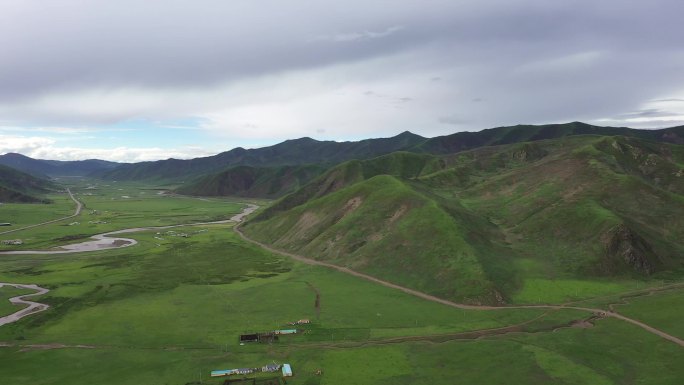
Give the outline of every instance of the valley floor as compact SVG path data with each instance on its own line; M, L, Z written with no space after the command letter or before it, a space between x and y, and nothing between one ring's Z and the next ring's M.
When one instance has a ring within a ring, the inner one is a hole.
M296 376L287 379L287 384L420 384L455 383L518 384L541 383L576 384L678 384L684 376L681 323L683 284L649 282L618 292L592 292L572 302L496 308L458 305L358 273L263 248L238 236L231 222L212 224L206 222L229 220L243 210L245 203L222 199L205 200L163 195L140 185L100 186L96 189L80 185L71 189L86 206L78 217L13 234L26 240L24 250L45 249L83 241L92 235L133 227L188 225L170 228L148 229L126 235L138 243L133 247L68 254L0 255L0 282L35 284L51 290L29 300L46 304L51 308L0 327L0 372L6 384L222 384L223 380L208 377L211 370L262 366L274 362L291 364ZM303 332L281 338L273 344L239 344L238 335L293 327L287 323L310 318L311 324L296 327ZM11 305L0 306L0 318L16 310ZM0 292L0 300L27 293ZM672 338L668 340L637 323L642 323Z

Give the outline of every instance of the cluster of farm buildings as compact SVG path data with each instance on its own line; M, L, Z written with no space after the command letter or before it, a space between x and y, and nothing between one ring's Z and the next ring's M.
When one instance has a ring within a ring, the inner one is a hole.
M211 372L211 377L217 377L237 375L247 375L257 373L271 373L281 371L283 377L289 377L293 376L291 365L286 363L281 365L275 363L260 367L250 368L241 368L221 370L215 370ZM264 342L271 343L278 340L279 336L292 335L302 332L302 330L294 329L281 329L272 331L244 334L240 335L239 340L241 345L247 342ZM310 324L310 319L301 319L294 322L289 322L288 325L305 325Z

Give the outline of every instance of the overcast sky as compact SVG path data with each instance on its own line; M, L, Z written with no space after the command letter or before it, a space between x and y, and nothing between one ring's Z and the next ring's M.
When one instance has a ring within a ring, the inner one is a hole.
M63 160L93 158L127 161L205 156L239 146L256 147L305 136L321 139L344 140L391 136L407 130L427 137L521 123L537 124L582 121L596 124L651 128L684 125L684 2L680 0L609 0L593 1L505 0L458 1L404 0L381 1L263 0L136 0L78 1L0 0L0 153L19 152L32 157Z

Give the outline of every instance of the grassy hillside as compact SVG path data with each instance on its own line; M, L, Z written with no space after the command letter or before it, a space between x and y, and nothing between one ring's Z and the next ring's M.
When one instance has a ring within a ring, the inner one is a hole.
M443 157L405 153L397 153L370 160L347 162L329 171L298 191L281 199L245 225L247 235L286 250L347 266L402 284L438 295L464 301L493 303L531 297L529 290L547 291L567 280L592 278L608 288L610 280L668 274L681 274L684 248L679 238L684 232L684 154L681 146L621 137L576 136L558 139L483 148Z
M447 297L467 298L477 302L496 302L497 292L478 256L476 245L486 248L478 236L489 233L489 227L457 206L450 214L434 200L419 193L397 178L386 175L380 175L299 206L267 221L251 225L247 229L258 228L260 239L287 250L295 251L373 274L386 279L404 283Z
M37 178L30 175L5 166L0 165L0 202L26 203L43 202L48 202L40 196L56 186L47 180Z
M187 195L206 196L228 196L274 198L279 197L294 191L325 171L326 167L315 165L300 166L262 167L241 166L233 167L221 172L202 177L195 181L183 185L176 190L179 193Z
M448 154L481 147L551 139L581 135L620 136L632 137L659 142L664 142L678 144L684 144L684 126L656 130L638 129L633 129L625 127L609 127L597 126L579 122L560 124L506 126L488 129L477 132L461 132L429 139L413 148L409 151L425 152L435 154Z

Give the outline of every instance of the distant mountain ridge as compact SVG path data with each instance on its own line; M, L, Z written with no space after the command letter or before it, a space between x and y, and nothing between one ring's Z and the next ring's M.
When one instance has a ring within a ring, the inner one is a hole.
M79 176L86 176L94 173L112 169L120 165L119 163L102 160L94 159L74 161L65 161L36 159L17 153L8 153L0 156L0 164L19 170L38 177Z
M449 135L431 138L411 149L411 151L435 154L449 154L485 146L508 144L523 142L527 142L571 136L582 135L619 136L633 137L648 140L677 144L684 144L684 126L679 126L661 129L636 129L624 127L597 126L579 122L570 122L561 124L525 125L505 126L487 129L476 132L460 132Z
M237 148L212 156L187 160L171 159L122 165L101 175L104 179L119 180L140 180L182 178L192 178L200 175L221 171L229 167L239 166L270 167L316 164L330 166L352 159L366 159L413 147L420 143L424 142L426 138L409 132L405 132L391 138L369 139L353 142L320 141L307 137L298 139L288 140L272 146L254 149Z
M254 189L249 182L257 172L263 175L273 172L272 167L292 166L312 164L328 167L350 160L364 160L399 151L440 155L455 153L481 147L582 135L613 136L617 135L677 144L684 143L684 126L655 130L643 130L620 127L601 127L578 122L561 124L535 125L520 125L494 128L476 132L462 132L427 139L407 131L392 138L370 139L358 142L320 142L310 138L289 140L273 146L254 150L237 149L212 157L183 161L179 160L151 162L147 164L134 164L112 170L104 177L116 179L141 179L170 178L174 175L197 178L187 181L178 192L190 195L229 195L271 198L281 196L292 191L288 189L272 190L266 195L262 195L262 189ZM302 175L298 181L304 184L318 175L310 172ZM271 170L255 171L254 167L266 167ZM235 167L236 165L248 165L254 168ZM213 171L223 166L223 170ZM198 178L203 172L208 174Z
M0 163L39 176L93 176L111 180L168 180L183 181L188 184L182 188L186 193L200 195L210 191L220 191L241 192L231 187L217 185L232 180L240 180L237 175L244 172L247 179L257 171L243 168L232 170L230 179L218 175L238 166L274 168L285 166L316 165L326 168L354 159L369 159L399 151L440 155L460 152L480 147L534 141L580 135L623 136L676 144L684 144L684 126L650 130L621 127L602 127L579 122L559 124L502 126L475 132L462 132L430 138L426 138L407 131L390 138L380 138L349 142L320 141L307 137L285 141L272 146L254 149L237 148L211 156L185 160L172 159L124 164L100 160L60 161L34 159L18 154L0 155ZM284 188L283 193L290 191Z

